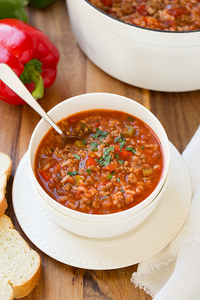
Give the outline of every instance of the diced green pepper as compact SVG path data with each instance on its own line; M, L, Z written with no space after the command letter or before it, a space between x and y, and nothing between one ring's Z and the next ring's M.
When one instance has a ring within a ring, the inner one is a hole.
M80 140L76 140L74 144L75 147L78 148L85 148L86 147L84 143L82 143L84 142Z
M133 135L135 131L134 127L130 126L127 126L126 130L123 132L123 135L127 137L129 137L133 136Z
M143 169L142 172L143 172L143 176L148 176L152 175L153 171L152 169Z

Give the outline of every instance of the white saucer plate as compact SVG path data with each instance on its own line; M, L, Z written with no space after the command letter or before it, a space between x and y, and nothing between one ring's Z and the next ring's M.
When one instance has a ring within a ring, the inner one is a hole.
M30 180L28 168L28 157L27 152L23 157L18 166L14 180L13 187L13 203L15 214L22 229L29 239L43 252L56 260L69 265L86 269L104 270L120 268L132 265L140 262L152 256L161 250L171 242L181 229L187 217L190 208L191 200L191 187L190 178L186 167L181 155L174 146L170 143L171 161L171 166L168 183L161 200L154 211L145 222L139 227L123 235L110 239L97 239L85 238L74 234L62 228L50 218L35 192Z

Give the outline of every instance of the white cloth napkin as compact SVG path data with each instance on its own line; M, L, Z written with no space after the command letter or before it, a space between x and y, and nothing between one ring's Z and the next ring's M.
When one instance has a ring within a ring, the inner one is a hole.
M142 288L156 300L200 300L200 126L194 136L184 151L182 156L187 166L191 179L193 196L190 211L187 219L182 229L169 245L157 254L145 261L139 263L137 272L133 273L131 280L135 285Z

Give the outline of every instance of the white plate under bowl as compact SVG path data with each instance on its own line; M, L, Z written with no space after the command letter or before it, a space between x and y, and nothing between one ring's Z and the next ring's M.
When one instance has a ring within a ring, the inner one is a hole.
M17 169L13 185L13 205L16 216L21 227L27 236L41 251L60 262L73 266L88 269L102 270L113 269L129 266L140 262L152 256L161 250L170 243L180 230L185 222L190 208L191 200L191 184L189 175L183 159L175 147L170 142L171 162L171 166L168 184L160 202L153 212L142 226L123 235L110 239L99 239L85 238L74 234L62 228L50 218L40 200L39 200L31 183L28 170L28 156L26 152Z

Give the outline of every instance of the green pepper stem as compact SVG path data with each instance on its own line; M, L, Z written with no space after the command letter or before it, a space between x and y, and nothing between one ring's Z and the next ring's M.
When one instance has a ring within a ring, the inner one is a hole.
M33 59L26 64L23 72L20 76L21 81L25 84L25 83L29 83L34 82L35 86L35 88L32 92L32 95L36 100L42 98L44 93L44 85L42 77L40 74L41 72L41 64L37 59Z
M31 66L30 68L32 81L35 83L35 88L32 92L32 95L36 100L42 98L44 93L44 86L42 77L37 70L33 69L35 68Z

